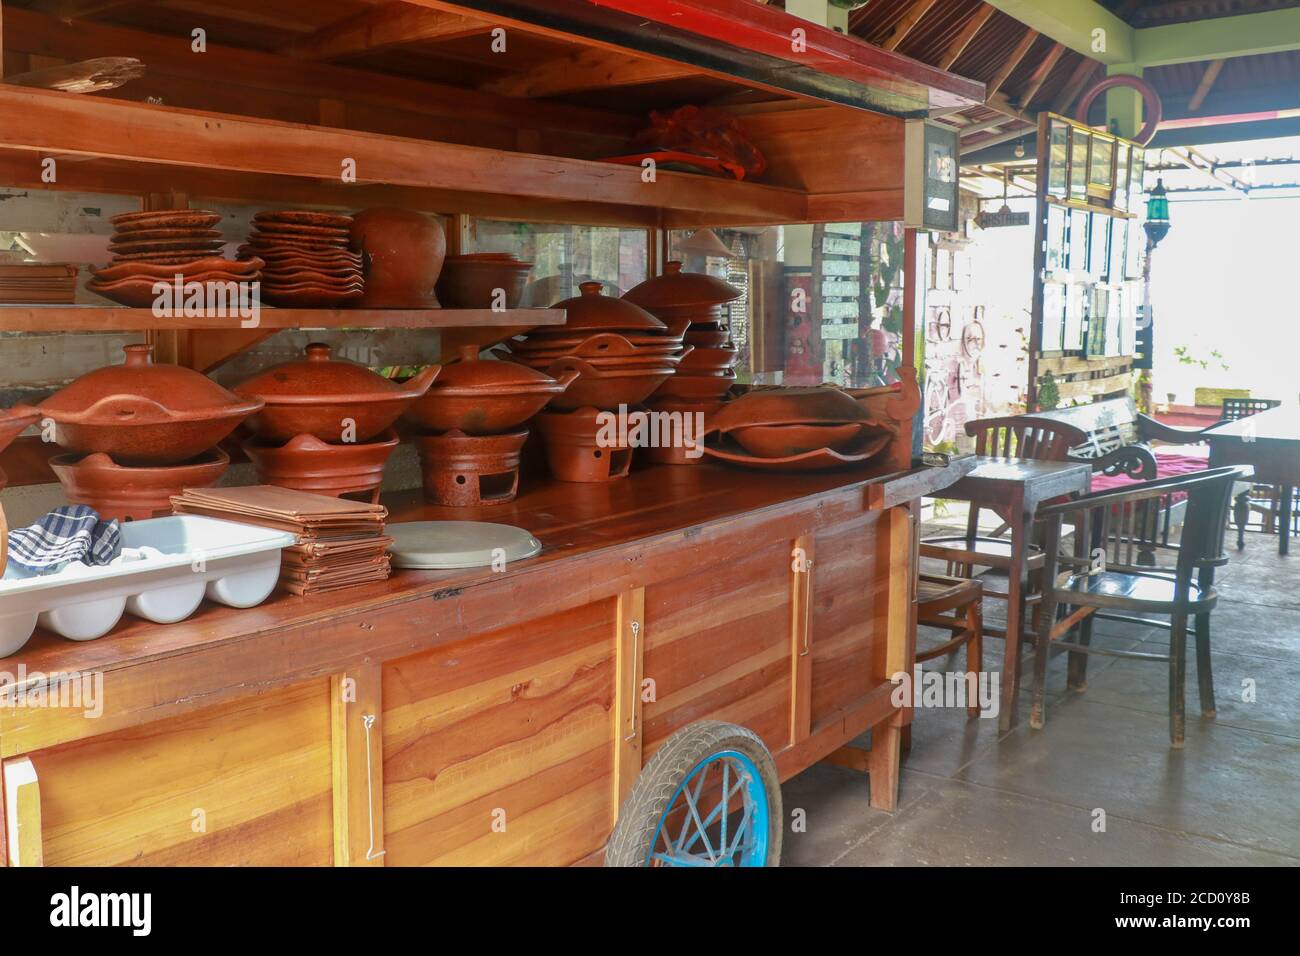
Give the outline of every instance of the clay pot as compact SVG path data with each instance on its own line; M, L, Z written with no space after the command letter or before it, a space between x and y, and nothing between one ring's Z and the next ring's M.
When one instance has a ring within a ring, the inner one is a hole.
M269 443L284 442L301 435L311 435L325 442L361 443L373 438L392 426L411 404L426 393L442 367L431 366L402 386L354 362L332 359L329 345L314 342L306 347L305 359L274 366L235 387L235 393L265 402L265 408L248 420L249 429Z
M737 380L734 370L728 370L722 374L712 375L673 375L653 394L656 401L669 399L690 400L720 400Z
M129 467L116 463L108 454L96 453L83 457L74 454L54 456L49 462L69 502L91 506L106 520L141 520L173 513L170 499L186 489L212 486L220 479L230 464L229 456L219 448L213 448L185 463L158 467Z
M685 342L700 348L717 348L732 347L731 336L729 330L723 329L696 329L693 325L685 336Z
M488 309L496 307L496 289L504 291L503 307L509 309L518 308L534 264L521 261L512 256L489 254L472 254L446 258L435 290L443 308L476 309Z
M734 368L740 357L739 350L734 347L693 347L693 351L679 364L679 371L683 374L716 373Z
M563 332L570 333L581 331L663 333L667 331L667 325L632 302L604 295L602 283L597 282L584 282L579 285L580 295L555 303L552 308L565 309L567 317Z
M544 438L548 463L554 477L558 480L572 482L607 482L626 477L630 470L632 450L625 446L607 446L601 443L602 424L598 417L600 411L590 406L567 413L543 413L537 416L535 421Z
M850 396L838 388L826 386L793 388L768 388L752 391L730 403L713 418L711 427L723 433L742 427L756 425L831 424L844 424L867 421L870 417L866 410Z
M4 451L24 430L41 420L42 414L38 409L28 406L19 405L9 409L0 409L0 452Z
M683 272L681 261L670 261L665 264L663 275L645 280L624 294L623 299L634 303L660 318L665 318L662 311L676 318L688 314L702 314L717 311L718 307L739 297L742 292L724 281L703 273Z
M357 305L363 308L432 309L441 307L434 290L446 255L446 239L442 226L435 218L410 210L395 208L373 208L357 213L353 218L350 235L352 249L361 252L364 260L365 293Z
M771 458L785 458L823 449L842 451L860 443L862 436L869 431L879 431L866 422L832 425L796 424L784 425L757 425L734 428L727 433L745 450L760 457Z
M368 494L373 502L377 499L387 461L400 442L396 432L390 428L374 441L343 444L329 444L310 434L299 435L282 444L254 438L240 444L253 464L262 483L303 491L338 497L349 494Z
M121 466L159 466L183 463L214 447L247 417L263 408L260 399L236 396L197 371L174 365L154 365L151 345L126 345L124 365L102 368L82 376L40 404L39 411L56 422L55 442L65 449L82 454L106 453Z
M529 435L527 429L499 435L475 436L454 430L444 435L422 436L415 441L421 462L425 501L435 505L462 507L508 503L517 495L521 451Z
M638 449L638 453L643 461L648 464L662 464L678 466L696 465L703 461L703 430L693 431L692 437L700 444L697 449L688 449L684 443L666 447L649 447ZM706 431L708 418L724 404L718 400L705 400L701 401L672 399L660 399L649 404L652 412L673 413L692 416L703 415ZM687 454L693 450L695 454Z
M435 385L407 411L407 417L424 427L439 432L459 431L471 436L492 435L516 428L541 410L555 396L564 392L579 375L578 370L569 370L556 378L514 362L479 359L477 346L468 345L461 348L459 360L445 366Z
M548 368L548 373L557 378L572 370L581 373L564 393L554 397L549 406L552 411L565 411L589 406L600 409L614 410L623 405L631 406L640 404L674 374L674 368L667 364L645 368L609 369L598 368L581 359L571 357L558 360Z

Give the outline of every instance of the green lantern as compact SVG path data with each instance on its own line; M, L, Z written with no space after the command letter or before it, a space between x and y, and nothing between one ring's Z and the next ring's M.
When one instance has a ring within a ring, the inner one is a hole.
M1169 204L1166 191L1163 185L1162 178L1158 178L1157 184L1151 190L1146 205L1146 220L1142 226L1147 233L1152 249L1163 239L1170 229Z

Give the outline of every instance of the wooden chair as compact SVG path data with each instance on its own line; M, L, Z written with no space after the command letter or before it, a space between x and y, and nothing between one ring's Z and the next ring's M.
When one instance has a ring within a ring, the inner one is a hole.
M1044 533L1043 603L1036 643L1031 728L1040 729L1045 725L1045 689L1048 662L1053 649L1067 649L1071 654L1068 683L1081 690L1086 676L1086 655L1096 654L1167 663L1169 669L1170 737L1173 748L1183 747L1185 720L1184 712L1185 650L1188 617L1205 615L1207 626L1196 630L1199 694L1204 717L1215 716L1208 622L1208 615L1218 601L1213 585L1192 580L1197 571L1220 560L1226 515L1235 482L1250 473L1248 468L1228 467L1149 482L1129 488L1095 493L1040 509ZM1090 647L1090 619L1098 611L1168 616L1170 620L1170 653L1165 655ZM1146 529L1140 515L1149 507L1166 508L1179 496L1187 498L1182 538L1172 567L1139 566L1135 560L1142 551ZM1074 555L1063 558L1059 553L1062 520L1072 516L1076 530ZM1064 639L1078 625L1078 641ZM1058 579L1061 564L1074 570Z
M1237 528L1237 550L1245 549L1245 531L1252 511L1260 514L1262 529L1266 534L1274 533L1278 516L1280 512L1279 501L1281 489L1268 485L1252 485L1249 489L1236 496L1233 509L1233 518ZM1253 398L1224 398L1220 422L1238 421L1280 405L1280 400ZM1292 515L1300 518L1296 508L1292 508Z
M982 667L982 588L980 580L922 573L918 576L917 597L917 624L949 631L953 637L941 645L922 651L919 647L914 658L919 664L948 654L965 645L966 649L967 671L976 681ZM978 700L968 702L968 716L977 717L980 711Z
M986 507L972 501L964 535L931 536L920 541L920 556L945 561L946 573L950 576L969 579L979 573L983 579L982 595L1006 601L1011 552L1010 541L998 535L980 535L978 527L981 513ZM1054 461L1067 461L1070 449L1086 440L1084 433L1073 426L1042 421L1025 416L983 419L968 422L965 427L968 435L975 438L976 454L997 457ZM1029 544L1026 566L1033 581L1043 564L1044 556L1040 546ZM1025 606L1036 605L1038 601L1037 588L1031 584L1026 590ZM991 636L1006 637L999 628L985 628L984 633Z

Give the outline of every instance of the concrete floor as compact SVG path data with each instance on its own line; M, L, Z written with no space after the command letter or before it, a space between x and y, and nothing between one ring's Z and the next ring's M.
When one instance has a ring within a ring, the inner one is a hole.
M916 711L911 752L904 754L898 808L892 815L869 807L867 777L820 763L783 786L785 814L805 810L806 830L784 834L784 866L943 865L1300 865L1300 540L1287 559L1277 555L1277 538L1248 533L1246 546L1219 575L1221 602L1212 617L1217 720L1200 718L1194 653L1189 642L1186 746L1181 752L1168 748L1167 669L1163 664L1094 656L1089 663L1088 688L1081 694L1066 689L1064 653L1052 660L1045 730L1028 728L1029 680L1022 683L1019 725L1000 736L995 719L968 719L964 711L931 708ZM1158 651L1169 643L1167 630L1099 620L1093 644ZM1000 671L1003 643L986 641L985 666ZM1255 701L1242 700L1247 681L1254 681ZM926 669L961 669L937 658ZM926 525L922 534L951 530L946 526ZM921 643L941 635L922 629ZM995 619L999 601L985 606Z

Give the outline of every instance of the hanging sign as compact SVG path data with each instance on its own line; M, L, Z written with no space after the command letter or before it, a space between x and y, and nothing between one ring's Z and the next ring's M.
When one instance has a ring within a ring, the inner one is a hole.
M1030 222L1030 212L1014 212L1004 206L1000 211L993 213L982 211L975 218L976 224L982 229L1016 226L1027 226Z

